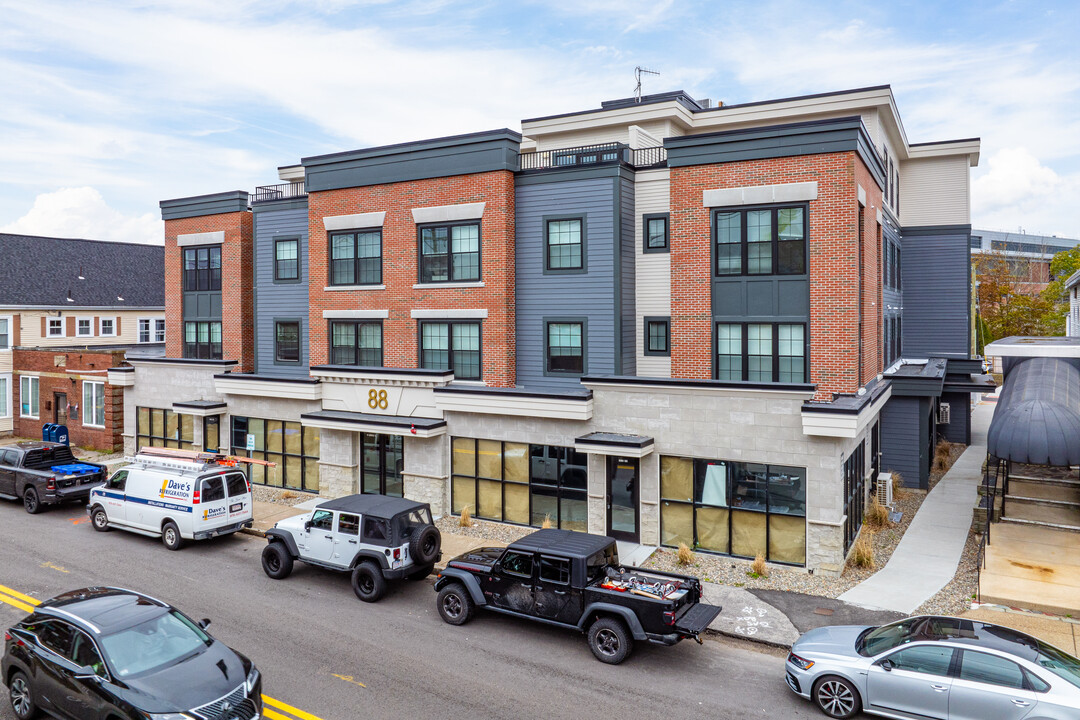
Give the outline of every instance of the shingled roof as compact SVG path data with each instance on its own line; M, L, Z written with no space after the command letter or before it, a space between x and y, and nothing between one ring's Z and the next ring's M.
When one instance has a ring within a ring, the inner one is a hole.
M0 233L0 307L16 306L86 308L164 308L164 246L77 239L53 238ZM68 302L69 292L73 302Z

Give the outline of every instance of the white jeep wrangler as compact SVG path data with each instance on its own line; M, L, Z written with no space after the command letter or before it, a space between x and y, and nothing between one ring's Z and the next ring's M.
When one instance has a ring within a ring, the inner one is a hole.
M351 571L353 589L359 600L373 603L384 595L388 579L421 579L427 576L441 556L441 534L433 523L429 504L369 493L342 497L321 503L310 513L278 522L266 535L268 543L262 554L262 567L269 577L282 580L291 573L294 560L337 571Z

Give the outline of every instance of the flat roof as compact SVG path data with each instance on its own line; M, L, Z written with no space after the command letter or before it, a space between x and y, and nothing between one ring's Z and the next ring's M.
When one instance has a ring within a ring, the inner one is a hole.
M1080 358L1080 337L1043 337L1014 336L995 341L985 346L984 355L990 357L1043 357Z

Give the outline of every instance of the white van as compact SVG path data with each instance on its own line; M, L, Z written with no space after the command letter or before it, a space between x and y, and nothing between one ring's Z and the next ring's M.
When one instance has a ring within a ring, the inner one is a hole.
M167 548L177 550L188 540L201 540L251 527L253 520L253 502L250 484L242 471L233 466L219 464L213 461L189 461L140 455L131 458L131 464L115 472L106 483L90 492L87 508L94 530L104 532L112 526L152 537L160 537Z

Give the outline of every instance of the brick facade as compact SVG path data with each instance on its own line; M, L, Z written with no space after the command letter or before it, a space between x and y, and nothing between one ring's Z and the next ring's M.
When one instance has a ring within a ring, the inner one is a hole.
M14 435L41 439L42 424L57 420L54 398L56 393L64 393L70 410L66 423L70 445L112 452L122 449L124 424L123 388L110 385L107 381L107 368L120 366L124 362L125 351L69 351L17 349L13 351L14 370L12 384ZM105 424L103 428L85 426L82 421L84 381L105 382ZM39 377L39 418L21 418L21 376L26 373Z
M509 170L310 193L309 198L309 359L312 366L329 362L329 321L323 317L323 310L388 310L389 316L383 322L383 349L385 367L419 368L418 321L410 315L413 309L486 309L487 317L481 321L482 379L489 386L512 387L515 383L515 229L514 176ZM414 288L418 281L418 231L411 208L486 202L481 221L480 276L483 287ZM323 217L386 211L382 229L384 290L324 290L329 284L329 240Z
M817 181L818 197L809 203L808 261L810 281L810 381L818 385L817 399L830 399L833 392L852 393L880 370L880 333L876 317L880 314L880 265L876 242L876 209L864 211L863 273L859 272L857 182L862 185L875 208L881 206L881 191L854 152L846 152L673 168L670 187L672 292L671 299L672 377L711 378L713 373L711 296L711 209L702 205L703 190ZM861 381L859 375L859 275L863 275L863 369Z
M177 235L224 231L224 240L221 246L221 267L222 349L223 359L239 361L238 372L251 372L254 368L253 275L253 221L251 212L233 212L165 221L166 354L170 357L183 358L183 248L177 247Z

